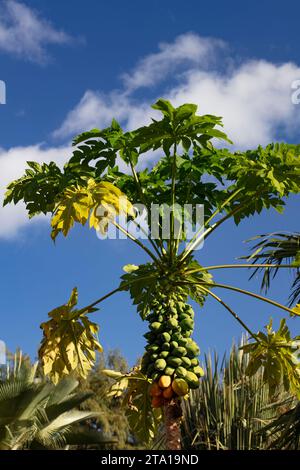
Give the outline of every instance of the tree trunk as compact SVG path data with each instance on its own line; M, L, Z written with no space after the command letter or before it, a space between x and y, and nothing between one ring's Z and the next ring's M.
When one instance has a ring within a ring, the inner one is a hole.
M169 404L165 405L164 410L165 427L166 441L166 450L181 450L181 430L182 410L180 404L178 400L172 400Z

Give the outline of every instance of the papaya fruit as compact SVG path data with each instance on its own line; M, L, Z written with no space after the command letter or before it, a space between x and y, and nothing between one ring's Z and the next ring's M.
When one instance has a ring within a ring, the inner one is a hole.
M170 400L174 395L174 393L171 384L168 388L164 389L162 394L164 398Z
M169 333L168 332L164 332L161 334L161 338L164 344L166 341L168 344L171 340L171 337Z
M189 387L187 383L184 379L180 378L176 378L172 383L172 388L175 393L179 396L183 396L187 394L189 391Z
M177 328L178 327L178 323L177 319L173 318L170 318L167 323L169 327L173 329L173 328Z
M204 376L204 370L201 368L203 367L197 366L193 368L194 375L195 373L199 379L199 377L202 377Z
M187 368L191 367L192 363L191 365L191 360L187 357L183 357L181 358L182 360L182 365L186 367Z
M156 396L152 398L151 403L152 407L154 408L158 408L162 407L164 403L164 399L163 396Z
M180 366L182 363L182 362L181 358L173 356L168 356L167 360L167 364L171 366L176 368Z
M187 353L187 349L186 351L185 347L179 346L178 347L172 350L172 355L179 357L185 356Z
M154 366L156 370L162 371L166 368L167 364L165 359L161 358L155 361Z
M163 388L168 388L171 384L171 380L170 376L166 375L162 375L159 380L158 383L159 387L165 389Z
M149 325L150 329L154 331L158 331L161 327L161 323L156 321L154 322Z
M149 393L151 397L153 397L160 396L162 393L162 391L157 382L153 382L150 388Z
M180 326L184 331L188 330L192 330L194 327L194 321L190 318L185 318L184 320L180 321Z
M176 369L175 373L176 371L176 376L183 378L186 376L187 372L187 371L184 367L180 366Z
M174 374L175 370L175 368L168 366L167 366L164 371L164 374L170 376L172 376Z
M169 351L164 350L160 352L159 357L166 359L164 358L168 357L169 353Z
M186 382L188 383L189 387L195 389L199 387L199 380L196 374L190 371L188 371L185 377Z

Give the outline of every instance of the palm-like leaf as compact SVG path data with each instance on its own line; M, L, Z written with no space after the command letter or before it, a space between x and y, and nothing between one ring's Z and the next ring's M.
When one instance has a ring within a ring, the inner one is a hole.
M293 233L276 233L260 235L250 240L260 240L252 248L253 251L248 260L253 262L253 264L259 263L262 264L271 264L276 265L276 267L258 268L252 273L251 278L259 271L263 271L263 275L261 287L266 291L269 289L272 279L277 275L279 268L284 262L296 268L296 275L292 284L292 290L289 299L289 304L290 306L296 302L299 302L300 298L300 233L297 232Z
M200 383L200 388L192 393L189 399L184 402L184 416L182 433L184 445L187 448L214 450L223 450L227 449L240 450L264 449L271 444L273 438L261 430L278 416L278 403L283 404L289 398L282 388L279 392L274 403L269 397L268 388L264 383L262 367L250 379L246 373L249 359L243 350L233 346L228 360L224 359L220 362L216 354L212 357L207 355L205 361L206 373ZM246 343L244 339L242 345Z
M77 393L78 382L70 377L63 380L56 385L44 381L36 376L36 366L29 367L22 362L22 357L18 356L16 365L12 365L6 373L6 380L0 381L0 449L10 449L15 450L25 448L50 448L63 447L69 443L68 436L70 435L71 444L76 441L76 425L98 414L90 411L82 411L75 409L91 396L91 393ZM91 437L87 429L83 428L77 437L77 443L86 444L103 444L104 440L101 433L91 433Z

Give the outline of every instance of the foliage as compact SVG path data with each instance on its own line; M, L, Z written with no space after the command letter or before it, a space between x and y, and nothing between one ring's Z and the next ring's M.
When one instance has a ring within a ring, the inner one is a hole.
M267 433L266 425L272 426L280 413L292 407L295 400L288 396L281 385L278 389L276 397L271 398L264 377L264 372L261 367L249 377L247 371L249 364L249 356L242 350L233 345L228 359L224 358L220 363L217 353L205 357L205 373L198 390L194 390L189 399L183 403L184 416L182 430L184 447L190 449L223 450L260 450L265 449L273 443L273 437ZM245 347L245 338L240 345Z
M95 362L96 358L96 351L102 352L102 347L97 338L97 334L99 329L98 325L90 321L86 315L98 309L88 307L79 310L74 308L77 304L78 298L77 288L74 288L68 303L56 308L49 313L50 320L41 324L44 336L39 351L39 355L45 375L49 375L55 384L63 375L67 375L76 369L81 377L85 378Z
M119 189L109 182L104 182L96 183L95 179L90 178L87 183L87 187L75 186L68 188L57 198L57 202L51 223L52 227L51 236L54 240L60 231L65 237L76 221L84 226L89 218L89 226L98 229L104 234L107 230L108 224L119 214L123 212L127 215L134 217L133 207L124 194Z
M270 286L271 280L273 278L278 274L279 268L283 266L284 261L288 262L293 268L296 268L295 278L292 285L292 291L289 299L290 301L290 306L296 302L300 302L300 234L296 232L294 233L277 233L261 235L252 238L251 241L256 240L260 240L253 247L253 253L247 258L255 264L262 262L269 265L274 265L274 267L258 268L252 274L251 278L256 275L258 271L263 271L263 275L261 287L263 289L267 292Z
M27 361L23 363L22 354L17 354L16 359L16 366L13 371L8 373L6 378L0 382L0 450L34 449L45 449L62 448L69 444L94 442L102 445L105 441L101 433L96 434L87 431L86 427L79 428L75 425L93 417L96 413L89 411L80 411L76 409L91 395L87 393L81 393L77 391L78 381L69 377L61 381L56 385L46 382L37 375L36 366L28 367Z
M126 409L122 404L122 397L109 396L107 392L110 387L114 384L115 380L102 373L102 369L112 369L118 373L126 374L128 367L127 363L123 356L117 351L111 351L106 354L100 354L95 367L91 370L86 379L81 381L79 389L83 392L92 394L81 406L81 409L87 410L92 409L96 411L97 415L90 420L88 424L90 429L96 430L102 433L106 439L115 441L111 447L121 449L130 449L140 447L140 443L130 428L126 414Z
M139 367L135 367L130 372L125 374L121 372L118 373L114 370L102 370L103 374L115 380L108 393L109 397L117 398L122 397L122 403L125 408L128 421L131 430L141 443L149 444L155 436L162 417L161 410L152 408L149 398L149 388L151 381L141 372Z
M281 320L279 329L276 333L272 327L272 318L266 328L266 333L260 332L256 335L256 342L243 346L244 351L250 355L250 359L246 371L249 376L255 374L258 369L264 367L264 380L269 388L270 395L273 396L279 386L283 385L286 391L290 391L300 398L300 335L292 339L284 318Z

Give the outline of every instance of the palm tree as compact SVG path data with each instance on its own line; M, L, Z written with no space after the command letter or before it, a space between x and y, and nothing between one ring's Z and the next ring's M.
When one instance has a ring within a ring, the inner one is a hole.
M263 271L263 276L261 286L267 293L272 280L278 273L279 268L286 262L296 269L294 270L295 276L291 288L292 290L289 299L289 304L290 306L300 301L300 233L282 233L273 233L256 236L250 240L259 240L252 248L253 252L251 256L247 257L249 261L253 261L253 264L260 263L268 265L272 267L258 267L251 276L251 278L259 271Z
M65 378L55 385L40 378L37 373L37 365L29 366L28 362L24 360L20 351L8 366L0 382L0 450L39 449L46 449L63 448L70 444L86 444L91 443L101 445L106 442L101 432L94 433L81 426L79 429L76 425L94 417L96 413L89 411L81 411L77 409L82 403L90 397L91 393L80 393L76 392L78 381L70 377Z

